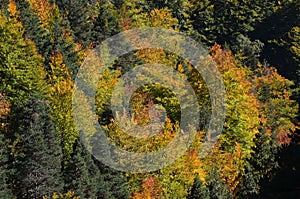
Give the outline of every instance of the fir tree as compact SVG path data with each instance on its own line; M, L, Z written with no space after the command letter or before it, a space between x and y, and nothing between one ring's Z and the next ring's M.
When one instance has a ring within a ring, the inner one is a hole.
M75 42L77 42L85 45L89 45L92 33L93 21L93 9L92 5L90 5L89 1L83 0L56 0L56 4L58 5L61 15L66 19L67 19L74 34L75 38Z
M16 1L16 5L19 12L20 17L20 21L21 21L25 30L24 33L24 38L28 38L32 40L35 44L37 48L38 53L39 53L45 58L50 57L51 55L51 48L50 50L51 42L49 32L43 27L42 26L38 16L36 16L32 9L31 10L30 5L28 1L23 0L21 1ZM47 64L47 58L45 61L46 61Z
M187 198L188 199L221 199L225 198L228 199L232 198L232 196L227 186L222 180L219 175L219 174L216 169L212 169L208 174L206 177L206 183L204 186L202 182L199 178L196 178Z
M7 7L8 9L9 0L0 0L0 10L6 12L4 13L8 14Z
M196 179L195 177L194 183L191 189L187 198L188 199L207 199L211 198L209 196L209 191L203 184L201 180L197 177Z
M99 169L101 173L100 178L101 179L106 183L104 184L100 187L98 187L98 196L99 198L120 199L128 199L130 194L129 191L126 186L126 179L124 176L125 174L121 172L115 170L109 167L104 165L100 162L96 160L96 164Z
M49 116L49 110L45 101L41 100L41 98L37 96L33 96L25 103L20 103L12 109L12 116L11 129L15 133L11 136L13 148L12 150L13 164L12 165L16 172L12 177L12 182L14 185L14 192L18 198L41 198L44 196L50 197L55 192L61 192L63 187L62 179L60 174L61 170L62 152L60 145L60 137L55 130L54 125Z
M0 132L0 198L12 198L12 192L9 185L9 179L8 181L9 175L13 174L12 173L12 169L11 171L9 167L8 156L8 149L7 144L4 137L4 132Z
M222 199L224 198L229 199L233 197L229 191L228 186L224 183L220 177L218 172L217 169L213 169L209 174L207 178L207 185L206 185L210 193L210 197L208 198L215 199Z
M64 21L63 17L59 15L58 9L54 10L54 18L52 22L54 25L53 24L53 29L51 32L52 42L53 40L52 47L52 52L60 52L63 56L63 63L69 67L69 71L72 73L74 80L75 78L80 65L79 64L79 58L77 53L78 53L75 49L75 44L73 40L72 34L70 30L68 25L63 25L68 23Z
M116 8L113 3L109 0L100 0L99 3L98 14L93 23L94 24L92 33L93 39L94 42L98 42L98 43L111 36L117 34L120 30L119 24L118 13Z
M97 182L100 173L98 169L94 163L91 156L80 142L78 139L73 146L73 153L70 158L67 162L66 167L64 170L65 188L66 192L71 190L75 192L75 195L79 195L82 198L96 198L97 192L97 183L102 185L106 183L102 182Z

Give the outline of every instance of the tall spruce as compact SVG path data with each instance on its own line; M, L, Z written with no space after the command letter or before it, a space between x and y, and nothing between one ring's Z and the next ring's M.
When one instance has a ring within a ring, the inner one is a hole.
M82 198L96 198L97 190L96 180L99 174L99 171L93 161L90 154L86 150L78 140L73 144L73 153L67 161L66 166L64 170L65 191L74 191L75 195L79 195ZM104 182L98 182L101 184Z
M109 0L99 0L99 5L97 11L98 16L94 19L93 24L93 29L92 33L93 41L97 43L99 43L105 39L113 35L117 34L120 30L119 24L118 13L117 9L113 3Z
M47 57L50 57L51 53L51 48L50 50L51 42L49 35L49 32L43 27L42 26L38 16L36 15L30 7L30 3L27 1L23 0L21 1L16 1L16 6L20 16L19 18L24 28L24 38L30 39L30 40L34 41L35 44L40 55L41 54L46 60L44 61L47 61Z
M93 23L93 19L94 15L93 11L94 9L94 5L89 4L89 1L83 0L56 0L56 4L58 5L61 15L66 19L67 19L74 34L75 38L75 42L77 42L85 45L89 45L91 41L90 41L92 33Z
M193 185L190 191L188 197L187 195L187 199L207 199L211 198L209 196L209 191L204 185L202 181L197 177L198 178L195 178Z
M0 198L12 198L13 194L12 195L12 191L10 188L9 179L8 179L11 174L12 174L12 170L9 167L9 150L7 145L7 141L6 141L4 136L4 132L0 131Z
M24 103L21 102L12 109L11 131L14 132L11 136L11 145L14 146L12 150L13 164L12 166L15 170L15 174L13 175L11 180L14 185L14 192L17 198L42 198L43 196L50 197L55 192L61 192L63 188L61 173L62 151L60 145L60 136L55 130L54 125L49 116L49 109L46 101L41 99L39 96L34 95Z

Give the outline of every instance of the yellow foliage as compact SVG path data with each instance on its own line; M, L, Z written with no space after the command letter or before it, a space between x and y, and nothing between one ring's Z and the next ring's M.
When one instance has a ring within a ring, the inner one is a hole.
M64 194L54 192L51 198L52 199L80 199L80 196L75 196L74 192L72 191L68 191L68 192ZM47 197L43 197L43 199L47 199Z
M49 74L49 82L52 86L49 94L51 102L50 106L51 108L51 116L56 126L57 131L62 134L64 146L64 150L65 154L70 154L72 151L72 145L78 137L78 134L73 123L72 114L72 93L74 84L72 80L72 74L68 70L68 69L63 62L63 58L61 54L57 53L52 56L50 65L51 69L51 74Z
M8 101L7 102L5 98L6 96L2 93L0 93L0 132L4 131L5 130L7 125L7 121L6 120L10 111L10 107L11 105Z
M43 26L47 28L49 28L51 19L53 16L53 10L56 8L48 1L50 0L28 0L30 4L31 8L34 12L39 18L42 23Z

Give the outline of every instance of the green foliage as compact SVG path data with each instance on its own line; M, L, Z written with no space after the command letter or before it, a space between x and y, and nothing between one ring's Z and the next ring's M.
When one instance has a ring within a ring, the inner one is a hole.
M297 57L300 57L294 51L297 47L294 42L298 43L297 42L297 29L300 25L299 23L300 19L300 6L299 1L295 0L283 0L285 1L280 1L280 5L276 6L274 12L267 18L257 25L253 31L249 34L251 38L256 38L263 42L265 46L262 52L262 58L267 60L270 64L276 67L280 73L291 80L298 81L297 71L299 67L299 62L297 62Z
M19 12L19 20L21 21L24 28L24 33L23 37L32 40L37 48L38 53L40 54L47 60L47 57L51 55L51 51L50 47L51 41L49 37L49 33L43 26L42 28L42 24L39 19L39 18L33 11L30 7L30 3L29 2L24 0L25 1L16 1L16 5L17 9Z
M59 13L58 8L54 8L56 9L53 9L53 16L54 16L51 22L53 25L50 31L51 31L51 39L52 43L51 44L52 52L51 56L46 57L50 59L52 55L57 53L57 52L62 54L63 58L63 63L67 66L69 71L73 75L73 79L75 79L78 70L80 65L79 64L80 59L77 50L74 48L76 47L72 36L72 33L68 24L69 23L65 24L64 18Z
M111 36L116 34L120 31L119 22L120 20L118 11L114 4L109 0L99 0L98 5L96 9L97 13L97 18L96 16L93 22L93 26L92 33L93 41L98 43Z
M9 0L0 0L0 10L4 11L6 13L4 14L9 14L8 10L7 10L9 2Z
M244 0L240 1L234 0L228 1L216 0L214 1L207 0L203 1L192 1L195 5L191 13L193 24L194 29L198 31L200 35L200 40L206 44L212 45L216 42L220 44L225 44L225 42L230 42L234 41L237 36L254 30L256 24L262 21L273 12L276 2L271 0L270 1L258 0L260 1L248 0Z
M211 198L209 196L209 191L204 185L202 181L197 177L198 178L195 178L192 188L191 188L188 197L187 195L187 199L199 199L199 198L203 199L207 199Z
M206 178L206 182L204 184L199 178L195 178L194 184L190 190L189 194L186 199L200 199L198 198L205 199L222 199L224 198L229 199L234 197L231 195L227 186L221 179L216 169L212 169L212 171L208 174Z
M75 191L75 195L81 196L79 197L83 198L96 198L97 190L97 184L104 186L106 182L98 181L99 172L94 164L90 154L86 150L78 140L73 146L74 148L69 160L68 160L64 169L65 189L66 191L71 190Z
M9 185L9 176L12 175L12 171L9 168L9 164L8 160L9 154L9 150L7 145L7 141L6 141L4 136L4 132L1 131L0 138L0 198L12 198L13 195Z
M55 0L56 3L59 8L61 15L66 18L69 23L71 28L73 31L75 39L75 43L76 42L86 45L89 45L92 34L93 22L94 13L93 12L94 7L88 2L90 1L82 0Z
M264 45L263 43L258 40L251 41L249 38L249 37L242 35L238 35L236 39L236 43L231 47L232 51L236 54L236 58L240 61L242 62L243 66L246 66L252 69L256 69L259 64L259 60L262 49Z
M23 36L23 30L21 25L13 18L11 19L4 16L2 12L0 14L0 89L2 93L6 93L8 97L8 101L15 103L20 100L26 100L30 94L35 93L43 94L47 87L44 80L45 76L45 73L43 69L43 59L37 53L33 43L30 41L24 41Z
M10 177L14 186L14 194L19 198L42 198L42 196L50 196L54 192L62 190L63 186L61 175L62 155L62 151L60 145L61 142L60 137L55 130L54 125L49 116L49 109L47 106L47 101L41 100L39 96L34 96L24 103L21 102L16 106L12 108L12 114L11 129L14 134L10 135L11 143L11 157L13 160L12 166L16 173Z
M206 186L210 192L210 198L217 199L227 198L228 199L233 198L231 192L230 194L228 186L224 183L220 177L218 171L215 169L211 169L213 170L209 173L208 178L206 184Z
M128 192L124 185L124 180L119 172L115 172L114 174L113 170L105 168L101 164L94 160L92 156L83 145L80 141L81 140L77 140L73 145L74 149L72 154L68 158L63 172L65 183L64 191L72 191L81 198L92 198L115 199L123 199L128 198Z

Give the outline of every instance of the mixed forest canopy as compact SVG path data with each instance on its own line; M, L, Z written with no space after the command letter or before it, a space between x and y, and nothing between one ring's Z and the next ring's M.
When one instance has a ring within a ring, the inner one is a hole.
M300 1L295 0L109 0L0 0L0 198L42 198L65 199L92 198L122 199L183 198L193 199L204 198L246 198L259 193L262 182L272 178L282 163L280 157L284 150L291 145L298 143L298 136L300 68ZM167 145L174 137L180 125L181 120L180 103L172 91L162 85L154 84L145 85L137 89L130 99L131 117L119 115L119 120L129 120L142 126L149 123L151 119L149 111L155 104L163 106L167 114L163 128L157 135L148 139L142 139L129 135L118 127L110 109L110 101L114 87L123 74L141 64L159 63L169 67L186 77L197 97L200 114L199 128L191 145L185 153L173 163L157 171L145 173L130 173L114 170L93 157L81 141L72 116L72 95L78 70L89 52L106 39L118 33L135 28L152 27L164 28L180 32L192 38L206 48L209 53L208 58L212 60L220 72L226 91L226 115L223 131L209 155L200 158L199 151L203 144L212 107L208 88L200 73L196 71L188 61L173 53L158 49L143 49L128 53L117 59L105 72L98 83L95 101L95 109L101 126L105 131L109 140L124 150L145 153L157 150Z

